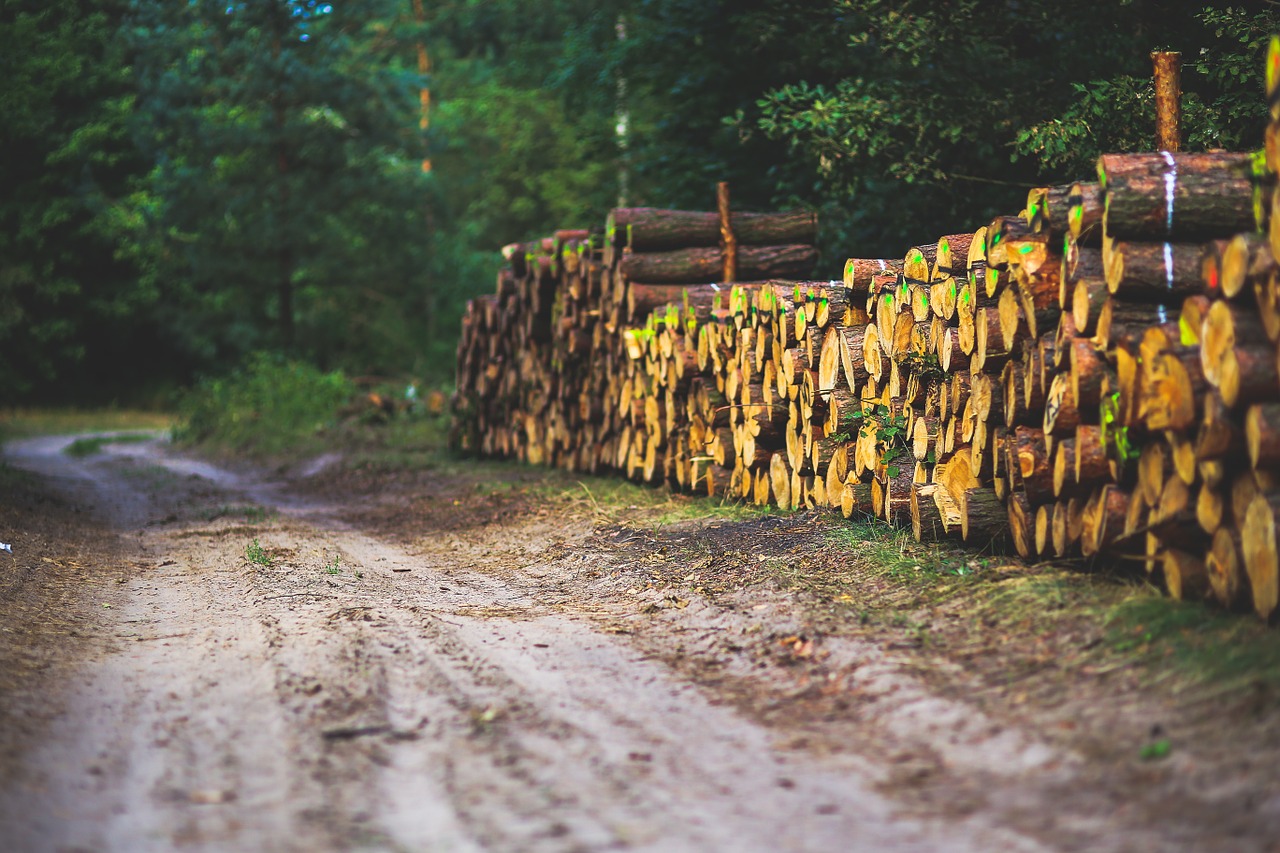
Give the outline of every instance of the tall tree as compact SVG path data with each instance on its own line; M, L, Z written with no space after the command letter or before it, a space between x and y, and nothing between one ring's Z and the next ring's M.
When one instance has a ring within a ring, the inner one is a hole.
M127 343L146 328L155 293L139 283L135 262L137 254L120 250L128 225L118 205L136 190L134 181L147 168L128 140L128 118L132 103L132 80L117 35L124 4L107 0L49 0L41 2L1 1L0 6L0 65L4 70L0 96L0 311L0 400L35 394L46 397L60 389L77 394L118 391L139 361Z
M159 202L151 222L153 237L163 245L165 263L156 270L158 285L165 289L170 326L208 361L227 360L255 348L279 348L327 361L376 361L382 336L371 325L390 314L424 319L425 300L412 298L426 251L420 210L428 186L421 171L416 113L418 76L394 31L411 10L391 0L347 0L332 4L306 0L168 3L136 2L133 24L140 90L139 140L155 163L150 185Z

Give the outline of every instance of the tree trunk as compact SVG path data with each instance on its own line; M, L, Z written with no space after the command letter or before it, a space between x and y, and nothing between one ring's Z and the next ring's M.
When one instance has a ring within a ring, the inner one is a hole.
M966 489L962 494L960 505L962 521L962 536L965 542L976 548L984 549L1006 539L1009 531L1007 513L1004 506L990 489L982 487Z

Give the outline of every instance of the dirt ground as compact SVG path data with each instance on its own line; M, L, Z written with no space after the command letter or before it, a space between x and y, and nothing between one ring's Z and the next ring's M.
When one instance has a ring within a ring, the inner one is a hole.
M289 472L230 471L181 457L160 440L113 445L80 460L64 454L69 437L14 441L0 475L0 568L0 830L4 850L462 850L1251 851L1280 849L1280 686L1267 680L1217 691L1106 651L1115 645L1087 614L1056 620L1053 631L941 600L894 602L896 586L873 564L874 546L827 537L828 517L703 514L662 522L652 512L545 489L543 472L512 466L446 466L390 475L353 469L328 456ZM1028 570L1009 564L1010 589Z

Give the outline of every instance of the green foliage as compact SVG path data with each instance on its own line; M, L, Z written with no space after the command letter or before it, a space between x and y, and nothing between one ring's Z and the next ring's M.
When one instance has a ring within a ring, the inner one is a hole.
M166 327L203 365L237 360L251 350L269 348L301 354L318 363L390 368L404 365L408 341L426 335L431 320L421 290L427 243L423 236L429 188L420 168L420 143L415 135L417 74L404 70L409 45L398 43L390 27L403 5L385 0L351 0L337 4L201 2L184 4L134 3L129 32L136 53L140 112L136 137L155 165L148 176L149 195L138 199L139 239L156 244L158 260L146 273L166 295Z
M447 380L461 305L491 282L499 246L565 227L597 227L624 189L628 204L710 208L716 181L730 181L736 209L806 206L819 211L826 257L895 256L906 246L974 227L996 212L1016 210L1028 185L1089 178L1097 153L1151 145L1150 49L1167 46L1183 52L1184 123L1190 148L1257 148L1266 119L1261 89L1262 45L1280 26L1277 6L1207 5L1192 15L1171 0L1098 5L1074 16L1048 0L993 7L975 0L739 0L547 1L477 0L425 5L422 23L404 0L164 3L159 0L51 0L0 4L0 54L6 58L0 139L0 395L110 400L128 382L158 386L222 371L254 351L270 350L356 375L414 373L435 385ZM430 127L419 129L419 92L431 91ZM416 70L419 43L432 55L426 79ZM422 172L424 147L435 168Z
M341 372L325 373L306 363L261 353L249 359L245 367L225 377L201 381L179 401L180 424L173 432L179 442L203 444L248 453L275 454L307 447L314 443L318 434L334 422L339 408L353 393L353 386Z
M1265 120L1261 80L1263 40L1280 28L1280 12L1207 5L1194 17L1161 3L1102 4L1085 15L1068 15L1052 0L1032 0L998 10L976 0L939 4L890 0L830 0L823 6L839 12L851 32L834 82L815 72L765 92L753 109L737 114L736 124L782 141L811 167L820 191L854 200L836 226L848 231L850 252L893 257L906 245L977 225L994 212L1017 210L1026 186L1088 179L1100 152L1149 149L1154 125L1149 52L1159 46L1183 52L1184 125L1189 148L1257 146Z
M0 56L4 57L4 84L0 89L0 254L0 397L54 397L58 390L84 401L98 395L116 371L128 373L145 362L133 356L130 342L139 337L155 340L147 312L155 304L156 292L139 281L133 261L118 250L123 235L113 212L118 200L129 195L144 165L128 134L132 79L122 44L116 37L121 5L107 0L51 0L41 3L0 3ZM145 363L147 372L154 377L168 361L152 350Z

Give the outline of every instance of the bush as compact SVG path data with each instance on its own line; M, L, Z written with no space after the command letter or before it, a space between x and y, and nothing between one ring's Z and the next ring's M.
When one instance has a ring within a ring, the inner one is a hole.
M248 359L245 366L225 377L203 380L183 395L179 402L180 425L174 429L174 440L190 444L205 444L240 452L267 455L308 448L323 430L334 423L339 409L354 393L354 385L340 372L325 373L311 365L266 353L258 353Z

